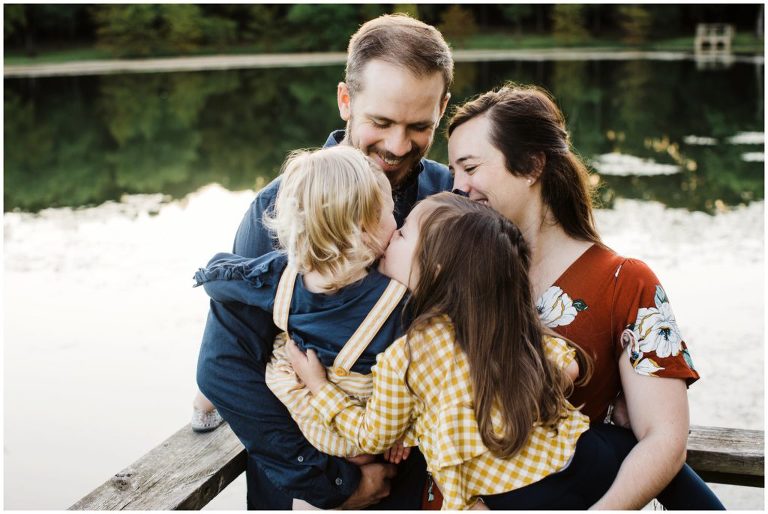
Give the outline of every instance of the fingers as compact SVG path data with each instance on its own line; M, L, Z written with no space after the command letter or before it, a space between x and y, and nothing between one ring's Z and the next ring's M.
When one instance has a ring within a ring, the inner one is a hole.
M393 458L390 462L397 464L401 462L403 455L403 448L402 444L398 443L391 448L391 453Z
M411 447L403 447L403 449L402 460L406 460L409 456L411 452Z
M315 350L311 349L307 349L306 356L307 359L311 366L312 365L317 366L317 365L321 365L320 361ZM294 345L295 347L295 342Z
M303 352L301 351L293 340L289 338L286 342L286 352L290 362L293 364L300 362L306 358Z

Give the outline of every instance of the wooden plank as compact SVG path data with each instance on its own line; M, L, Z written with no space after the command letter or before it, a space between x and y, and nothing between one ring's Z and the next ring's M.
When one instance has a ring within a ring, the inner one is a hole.
M702 426L691 426L688 443L687 463L702 476L705 480L714 482L764 487L764 431Z
M95 490L71 506L69 510L196 510L202 508L239 475L246 469L246 453L240 442L226 424L211 432L203 434L194 433L188 424L133 464L115 475Z
M162 510L201 509L240 474L245 470L246 454L241 444L227 424L208 434L197 434L187 425L139 460L113 477L72 506L69 510ZM714 427L691 426L688 445L688 463L708 482L764 487L764 435L762 431Z

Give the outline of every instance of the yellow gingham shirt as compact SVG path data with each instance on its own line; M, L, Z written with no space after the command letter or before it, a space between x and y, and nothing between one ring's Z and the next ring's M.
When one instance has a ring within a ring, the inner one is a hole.
M371 369L374 376L374 391L364 408L331 383L325 385L311 400L313 406L326 423L369 453L377 454L390 447L412 426L430 471L444 496L443 510L467 509L475 503L478 495L499 494L531 484L565 467L574 453L578 437L589 428L588 418L570 406L556 433L535 425L525 446L510 459L501 459L493 455L483 444L474 414L469 368L465 355L454 342L453 324L443 315L409 339L405 336L397 340L377 358L377 364ZM567 366L576 354L560 338L544 337L547 356L559 366ZM500 427L499 412L492 413L494 427Z

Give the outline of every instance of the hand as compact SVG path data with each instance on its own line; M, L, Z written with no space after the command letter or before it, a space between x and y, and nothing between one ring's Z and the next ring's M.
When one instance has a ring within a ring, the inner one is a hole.
M346 460L358 466L362 466L376 461L375 455L371 454L362 454L352 457L346 457Z
M614 401L611 416L611 420L613 424L624 428L631 429L628 407L624 395L620 393Z
M393 464L374 463L360 466L361 478L358 487L355 491L340 507L341 509L359 510L379 502L390 494L391 480L396 474L396 468Z
M395 464L399 464L402 460L406 460L411 452L411 448L403 446L403 439L402 437L390 448L384 451L384 459L388 462Z
M286 350L288 358L296 374L312 393L317 393L327 382L326 370L318 358L314 350L308 349L306 354L300 350L293 340L288 339L286 343Z
M479 500L468 510L490 510L488 506L487 506L483 501Z

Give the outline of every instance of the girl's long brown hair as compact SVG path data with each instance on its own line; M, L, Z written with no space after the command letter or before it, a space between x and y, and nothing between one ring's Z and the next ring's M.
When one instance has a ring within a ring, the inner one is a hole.
M491 144L505 156L507 171L516 176L530 176L540 171L539 179L541 184L542 198L557 222L569 236L600 244L600 238L595 226L592 208L593 189L590 184L588 171L585 165L572 149L563 114L547 91L531 84L526 86L509 83L503 87L480 95L457 108L449 123L447 131L449 136L460 125L478 116L487 116L491 123ZM544 155L544 169L537 170L536 157Z
M434 317L448 314L454 325L457 343L468 359L474 395L474 409L483 442L494 454L502 458L510 458L525 444L535 422L555 430L569 407L566 397L572 382L546 358L543 346L543 328L533 301L528 274L530 259L529 249L517 227L491 208L455 194L442 193L425 199L433 209L426 211L421 221L419 242L415 251L414 263L420 277L407 306L409 316L414 320L408 331L410 335L424 327ZM501 415L503 430L498 436L491 421L492 408L498 408Z

